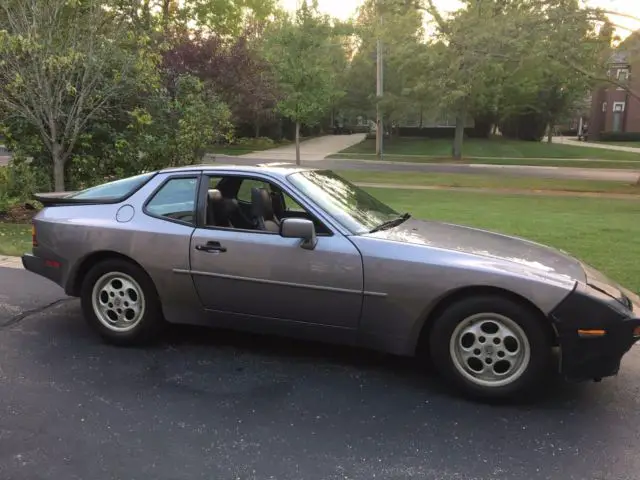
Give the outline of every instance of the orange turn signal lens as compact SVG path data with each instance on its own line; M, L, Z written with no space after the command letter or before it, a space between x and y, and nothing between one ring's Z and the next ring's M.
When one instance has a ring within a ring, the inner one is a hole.
M37 248L38 244L36 236L36 229L35 224L32 223L32 246Z
M606 330L600 329L578 329L578 335L582 337L600 337L606 335Z

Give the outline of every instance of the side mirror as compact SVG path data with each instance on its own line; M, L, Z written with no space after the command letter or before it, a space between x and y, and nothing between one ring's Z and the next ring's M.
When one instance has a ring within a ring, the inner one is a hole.
M285 238L298 238L303 240L300 246L305 249L312 250L314 249L317 243L315 228L313 222L307 219L297 218L284 218L280 227L280 235Z

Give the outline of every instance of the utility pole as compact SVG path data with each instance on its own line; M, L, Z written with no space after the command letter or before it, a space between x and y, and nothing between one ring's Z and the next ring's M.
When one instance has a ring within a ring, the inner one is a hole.
M384 135L383 124L383 116L380 105L380 101L383 95L383 60L381 32L379 28L377 43L376 68L376 92L377 98L376 117L376 156L380 161L383 157L383 139ZM380 11L380 7L378 2L378 17L380 28L382 25L382 15Z

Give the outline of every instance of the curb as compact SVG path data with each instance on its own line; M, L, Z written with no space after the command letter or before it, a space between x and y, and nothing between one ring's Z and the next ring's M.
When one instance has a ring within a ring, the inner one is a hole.
M22 261L20 257L8 256L0 256L0 268L6 268L23 269Z

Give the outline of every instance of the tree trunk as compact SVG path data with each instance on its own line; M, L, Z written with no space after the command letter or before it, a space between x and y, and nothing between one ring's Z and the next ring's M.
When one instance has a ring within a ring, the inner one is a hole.
M295 135L296 157L296 165L300 165L301 164L300 157L300 122L296 120L295 127Z
M54 185L56 192L63 192L65 189L65 176L64 161L62 157L62 149L61 145L55 144L53 146L52 157L53 161Z
M260 136L260 125L257 121L255 127L255 138L259 138Z
M551 144L552 142L553 144L553 134L554 122L552 121L550 121L548 125L547 138L547 143Z
M464 135L465 119L465 110L463 107L458 113L456 117L456 121L455 134L453 143L452 154L453 158L457 160L462 160L462 151Z

